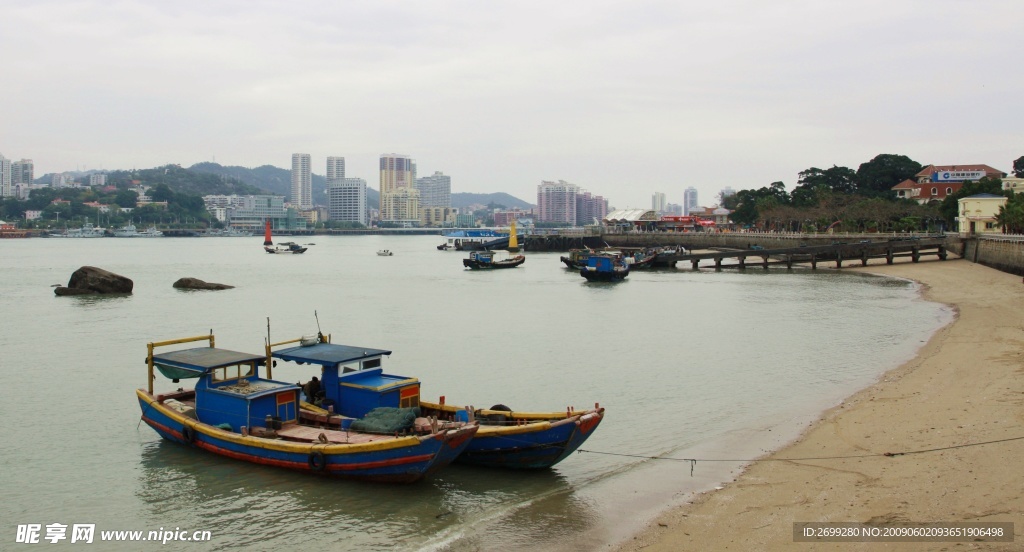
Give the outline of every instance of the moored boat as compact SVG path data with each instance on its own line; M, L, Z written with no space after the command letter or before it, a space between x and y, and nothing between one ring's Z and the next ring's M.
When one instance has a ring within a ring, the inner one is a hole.
M401 433L375 434L344 427L330 428L302 413L298 385L272 380L267 356L215 348L213 334L153 343L148 344L149 388L137 390L143 420L165 439L231 458L318 474L366 481L409 482L418 480L451 462L468 444L478 427L475 423L445 429L435 424L421 424ZM154 367L176 382L184 378L199 378L194 389L158 394L153 391ZM210 346L155 353L155 348L206 340ZM267 366L268 378L260 378L260 366Z
M393 256L393 252L389 250L385 249L386 250L378 250L377 253L378 256Z
M437 247L438 250L448 250L452 249L460 251L471 251L484 249L487 244L499 240L505 239L507 236L498 233L491 229L467 229L465 230L457 230L445 235L445 242Z
M589 281L621 281L630 273L630 267L624 263L621 255L605 253L596 253L589 256L586 267L580 269L580 274Z
M525 262L525 256L519 255L501 259L496 259L493 251L471 251L467 258L463 260L464 267L472 269L490 269L513 268L520 266Z
M335 344L319 334L316 338L307 339L308 345L273 351L273 347L302 341L297 339L268 346L267 358L319 365L323 371L320 380L324 396L319 405L301 404L305 415L330 427L339 427L352 419L364 416L377 406L417 408L437 428L456 428L479 423L479 429L458 456L456 462L499 468L536 469L550 468L570 455L592 434L604 417L604 409L596 403L593 409L577 410L573 408L552 412L515 412L500 404L487 409L446 405L443 396L437 404L420 400L420 381L416 378L384 373L381 359L392 351L366 347Z
M270 220L268 218L265 224L264 249L267 253L274 254L300 254L305 252L307 248L295 242L282 242L275 246L272 240L272 233Z
M587 263L587 260L594 251L588 248L586 249L570 249L568 256L561 256L560 259L569 269L579 270L585 267Z
M98 238L106 236L106 230L103 228L93 226L91 223L87 222L82 227L75 229L67 229L62 233L51 234L51 237L74 238Z

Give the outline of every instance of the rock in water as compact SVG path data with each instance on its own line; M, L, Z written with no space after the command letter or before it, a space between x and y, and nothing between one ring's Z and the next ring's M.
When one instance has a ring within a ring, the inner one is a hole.
M173 284L173 288L184 289L216 290L231 289L235 286L217 283L209 283L198 279L189 277L182 277Z
M59 296L91 294L131 294L133 289L133 281L126 277L93 266L83 266L74 272L70 277L67 287L55 287L55 294Z

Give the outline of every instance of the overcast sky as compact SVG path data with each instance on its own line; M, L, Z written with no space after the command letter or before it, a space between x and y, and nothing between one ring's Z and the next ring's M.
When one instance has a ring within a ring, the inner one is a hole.
M858 165L881 153L904 154L923 164L986 163L1006 173L1024 152L1024 0L624 1L483 2L479 1L116 1L2 0L0 153L10 159L33 158L37 175L68 170L149 168L169 163L189 166L197 162L290 168L291 153L310 153L315 174L324 174L326 156L345 156L348 174L378 188L378 163L381 153L407 154L417 161L419 177L441 171L452 177L452 192L506 192L533 203L541 180L566 180L609 199L612 207L649 207L656 190L677 204L688 186L698 188L700 204L711 205L722 187L753 188L781 180L792 190L801 169Z

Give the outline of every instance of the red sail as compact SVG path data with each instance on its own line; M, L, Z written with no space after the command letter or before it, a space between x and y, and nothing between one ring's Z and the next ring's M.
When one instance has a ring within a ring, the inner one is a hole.
M265 226L265 237L264 246L274 245L271 238L271 222L267 218Z

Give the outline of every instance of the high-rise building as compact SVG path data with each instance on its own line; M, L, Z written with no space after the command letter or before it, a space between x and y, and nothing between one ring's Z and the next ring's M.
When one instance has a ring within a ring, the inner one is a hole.
M300 209L307 209L312 208L312 191L311 158L310 154L294 153L292 157L291 182L291 193L290 200L292 204Z
M579 191L579 186L560 180L558 182L544 181L538 186L537 196L538 212L538 222L546 222L576 224L576 196Z
M0 154L0 197L9 197L13 195L12 181L11 176L11 161Z
M329 156L331 157L327 157L326 166L326 177L328 184L332 181L338 180L346 178L345 171L345 157Z
M415 179L415 188L419 191L419 204L421 208L430 207L451 207L451 177L446 175L439 171L435 171L433 175Z
M12 185L21 184L32 185L34 180L34 165L32 159L22 159L19 161L11 163L11 173Z
M396 154L381 154L380 159L380 221L389 222L418 223L419 219L419 193L414 186L415 164L408 156Z
M608 213L608 201L601 196L594 196L589 192L581 190L576 197L576 216L575 225L582 226L600 224Z
M365 180L360 178L335 178L329 180L327 187L329 220L356 222L363 225L367 224L366 194L367 184Z
M698 207L698 193L696 188L692 187L688 187L684 192L683 207L683 214L688 215L695 209Z
M664 213L666 210L667 201L666 198L666 194L662 192L655 192L652 197L652 209L657 213Z
M94 173L89 175L89 186L105 186L106 184L107 175L102 173Z
M737 193L732 187L726 186L721 190L720 195L721 199L725 200L724 199L733 195Z

